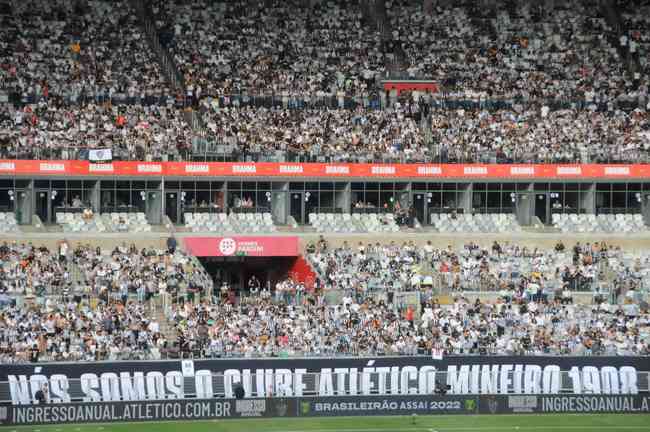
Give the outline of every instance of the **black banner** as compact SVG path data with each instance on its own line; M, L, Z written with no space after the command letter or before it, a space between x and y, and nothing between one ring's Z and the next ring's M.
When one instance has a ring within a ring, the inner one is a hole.
M537 365L543 368L549 365L557 365L562 371L568 371L574 366L593 366L599 368L606 366L616 367L631 366L640 371L650 371L650 357L569 357L547 356L450 356L438 361L426 356L398 356L400 357L348 358L246 359L228 359L194 360L195 370L207 369L216 374L229 369L271 369L284 368L292 370L304 369L309 373L318 373L324 368L356 368L360 370L365 367L397 367L414 366L419 368L428 365L434 366L439 370L446 370L449 366L476 365L491 365L508 364ZM99 375L108 372L142 372L157 371L163 373L181 370L181 360L164 361L136 361L72 363L43 363L16 365L3 365L0 369L0 382L7 381L9 375L32 375L36 373L46 375L62 374L71 379L79 378L84 373L94 373Z
M247 399L199 399L123 402L76 403L35 405L0 405L0 426L77 423L95 423L227 419L257 417L272 418L295 417L321 417L344 416L474 414L615 413L650 413L650 395L585 395L567 394L563 395L515 395L455 396L451 395L409 396L361 396Z
M561 395L493 395L479 396L479 413L484 414L550 413L650 413L650 396L646 395L592 395L565 394Z
M447 414L476 414L478 410L478 401L476 396L415 396L359 396L316 398L301 398L299 404L298 416L360 416L383 415L406 415L417 414L424 415Z
M610 393L633 394L648 391L648 375L637 372L650 371L650 357L579 357L455 356L437 360L430 357L404 357L351 358L267 359L222 359L192 361L189 368L184 368L181 361L138 361L82 363L43 363L19 365L3 365L0 369L0 401L9 401L17 405L34 404L36 390L46 387L50 401L54 403L164 400L187 399L233 398L234 383L242 383L248 397L264 397L282 395L288 397L319 396L348 396L389 395L394 396L431 395L443 387L451 394L511 394Z
M122 422L188 420L225 419L249 417L280 417L295 416L297 411L297 400L293 398L271 398L267 399L202 399L135 402L78 403L64 404L26 405L27 406L7 405L0 406L0 425L24 425L78 423L99 423Z

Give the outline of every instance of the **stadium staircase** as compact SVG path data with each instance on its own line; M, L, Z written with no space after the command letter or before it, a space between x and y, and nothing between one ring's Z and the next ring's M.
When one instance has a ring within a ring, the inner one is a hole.
M615 1L611 0L603 0L600 6L602 15L604 16L607 22L614 30L613 34L609 35L608 39L611 45L615 46L620 57L625 64L627 70L632 76L636 73L642 70L639 58L631 55L628 50L624 49L620 44L619 38L628 31Z
M156 27L152 19L153 13L151 9L151 5L147 2L143 0L130 0L130 4L135 11L139 20L148 43L152 51L156 55L162 71L168 81L176 91L182 91L185 95L185 87L184 78L174 61L172 55L161 45Z

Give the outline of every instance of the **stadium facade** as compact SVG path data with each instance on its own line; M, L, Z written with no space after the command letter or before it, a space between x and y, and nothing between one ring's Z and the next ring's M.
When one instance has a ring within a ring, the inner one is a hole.
M515 213L520 225L532 225L535 216L542 223L549 224L554 213L607 214L642 214L646 224L650 223L650 165L585 165L397 164L251 163L117 162L97 164L78 161L0 160L0 210L17 212L19 223L29 224L35 214L45 223L55 222L55 213L72 210L69 205L76 196L98 212L123 211L145 212L149 223L161 225L166 215L172 223L183 224L184 213L228 210L238 208L237 200L250 199L255 207L272 213L275 223L282 225L294 221L299 224L309 224L309 214L323 212L355 212L358 201L375 209L413 206L414 215L422 225L427 225L433 213Z

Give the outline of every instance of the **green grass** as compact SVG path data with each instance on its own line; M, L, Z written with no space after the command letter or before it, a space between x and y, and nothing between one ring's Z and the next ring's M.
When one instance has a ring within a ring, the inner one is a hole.
M36 432L192 432L361 432L461 432L538 431L581 432L594 431L611 432L620 431L625 432L650 431L650 415L623 414L615 415L564 415L519 415L487 416L483 415L447 416L418 416L414 422L411 416L391 417L349 417L327 418L263 419L169 422L90 424L27 426L17 427L0 427L0 432Z

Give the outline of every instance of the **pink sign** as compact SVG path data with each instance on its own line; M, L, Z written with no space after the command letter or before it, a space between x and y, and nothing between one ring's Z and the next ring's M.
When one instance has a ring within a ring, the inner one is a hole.
M213 256L224 257L230 256L281 257L293 257L298 256L298 237L294 236L234 236L230 237L187 237L183 239L186 251L196 256L203 257Z

